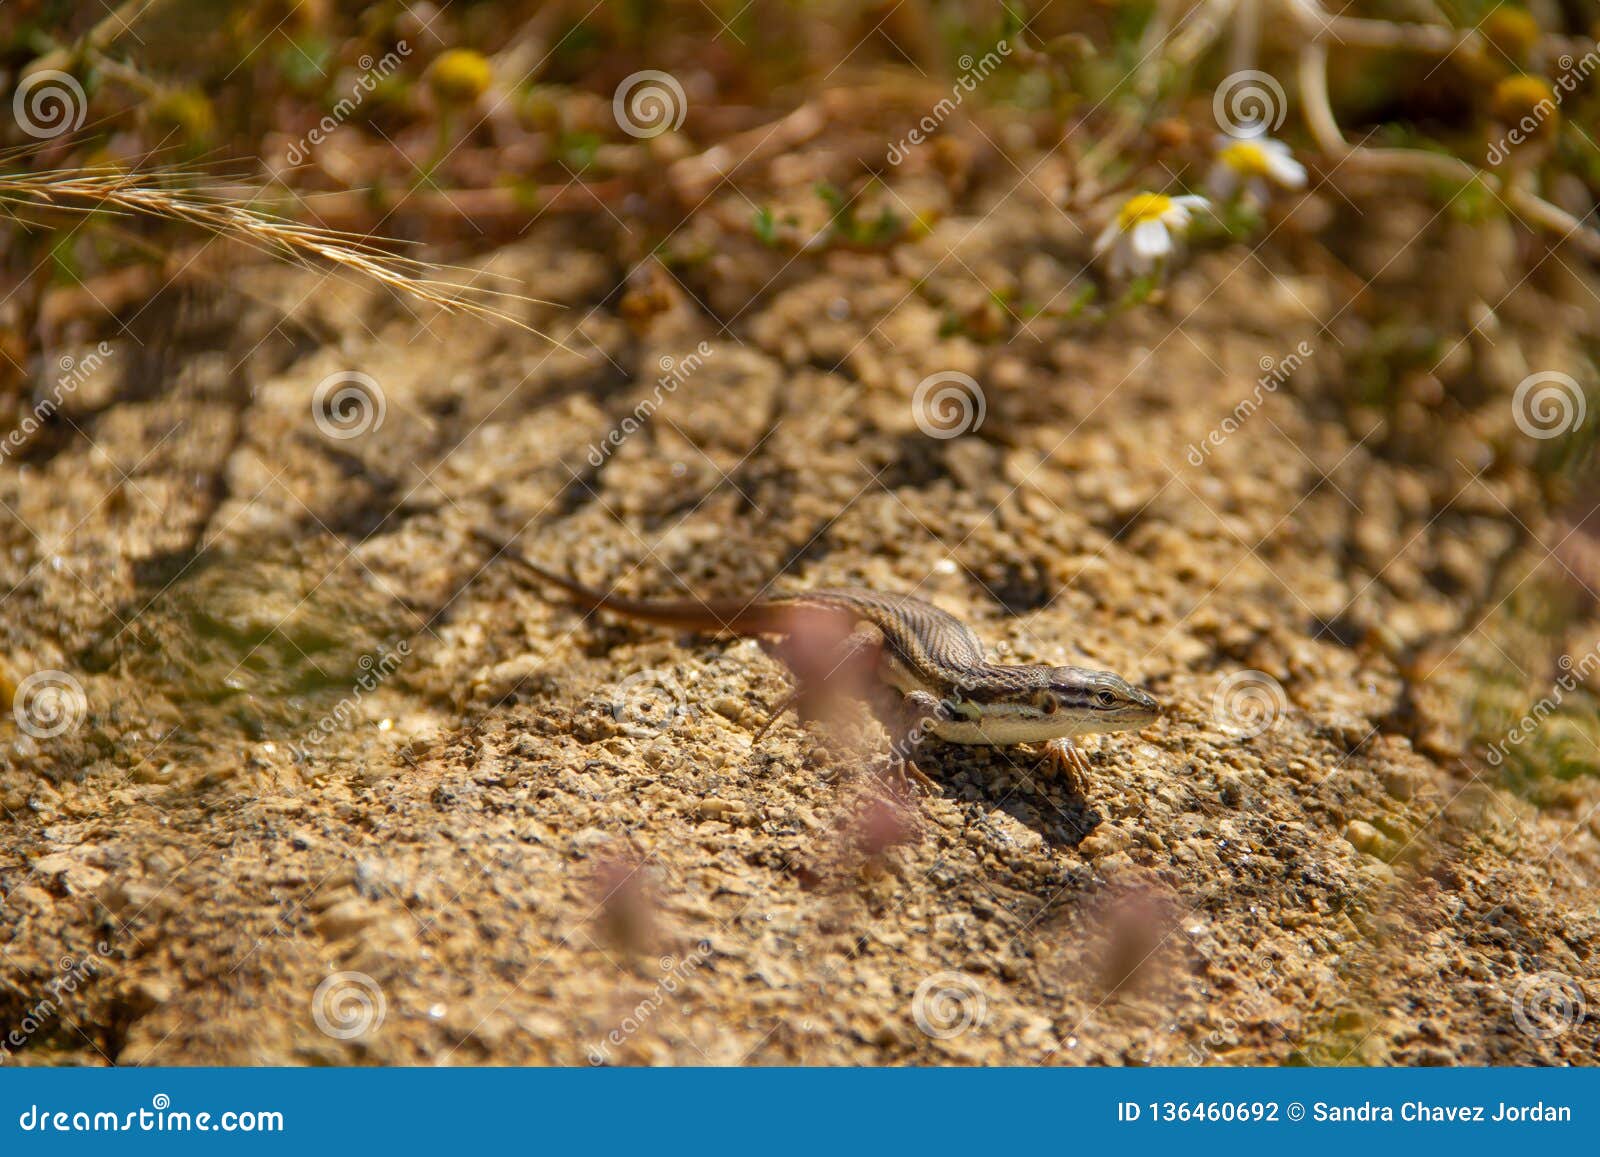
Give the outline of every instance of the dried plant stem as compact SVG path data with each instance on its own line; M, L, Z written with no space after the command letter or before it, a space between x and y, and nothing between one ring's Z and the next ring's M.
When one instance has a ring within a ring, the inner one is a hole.
M74 57L83 52L97 52L109 46L130 30L135 23L167 0L126 0L96 23L74 46L57 48L37 58L23 72L24 76L47 70L64 70L70 65Z
M1173 37L1168 50L1169 57L1181 68L1185 68L1204 54L1217 39L1233 14L1239 0L1205 0L1198 10L1184 23Z
M136 69L106 55L97 48L86 49L85 55L92 59L95 68L107 77L122 84L133 91L145 97L159 97L165 91L161 85L147 77Z
M1600 257L1600 234L1570 214L1536 195L1523 181L1509 179L1453 156L1414 149L1381 149L1351 145L1342 134L1333 111L1327 85L1327 45L1314 42L1302 48L1299 63L1299 89L1307 125L1322 151L1345 167L1369 172L1429 177L1464 183L1477 181L1502 200L1505 205L1529 224L1555 233L1591 257Z
M1264 0L1238 0L1239 12L1229 46L1228 65L1230 72L1237 72L1256 68L1259 55L1261 34L1261 6Z
M723 179L745 165L760 162L776 154L791 149L816 137L838 111L839 98L827 94L819 100L808 102L779 120L729 137L703 152L675 161L668 170L669 181L682 203L696 205Z
M1171 57L1160 50L1170 37L1174 5L1173 0L1157 0L1156 5L1142 32L1137 50L1140 62L1134 77L1133 90L1138 97L1147 102L1152 101L1158 92L1165 65Z
M1140 126L1136 118L1124 115L1108 127L1098 141L1078 159L1072 171L1073 189L1070 199L1071 205L1080 206L1099 197L1103 190L1102 173L1117 157L1136 134Z
M554 0L540 6L534 15L520 26L494 58L496 75L511 79L513 88L533 82L551 57L550 45L557 40L559 31L569 20L567 0Z
M1461 30L1444 23L1397 22L1329 14L1318 0L1278 0L1304 35L1313 42L1376 50L1413 51L1436 55L1449 55L1464 47L1481 54L1489 42L1475 29ZM1595 42L1551 34L1540 37L1540 50L1550 54L1570 52L1576 55L1595 50Z
M1330 41L1341 46L1383 50L1407 50L1433 54L1446 55L1470 46L1480 50L1485 42L1478 32L1431 24L1398 23L1354 17L1333 16L1324 24L1313 19L1305 27L1315 29L1314 36L1318 41Z
M290 221L205 190L180 190L169 187L174 171L138 174L106 169L62 169L26 175L0 174L0 208L23 221L18 211L52 211L78 213L124 212L184 223L214 235L232 239L282 260L306 266L322 262L354 273L408 297L445 309L508 322L553 341L500 307L514 303L533 303L535 299L479 286L460 285L434 277L442 267L396 255L377 247L371 238Z

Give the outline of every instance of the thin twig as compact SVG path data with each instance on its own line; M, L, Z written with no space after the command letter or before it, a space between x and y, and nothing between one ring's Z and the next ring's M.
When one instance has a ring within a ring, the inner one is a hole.
M84 52L96 52L113 44L137 22L165 0L125 0L122 4L105 16L72 46L57 48L37 58L24 69L22 74L24 78L42 71L67 69L75 55Z
M1462 183L1479 182L1527 223L1555 233L1591 257L1600 257L1600 234L1569 213L1539 197L1521 182L1511 181L1454 156L1417 149L1354 147L1343 136L1333 111L1327 85L1327 52L1325 43L1310 43L1301 49L1299 65L1299 88L1306 122L1323 153L1339 161L1341 167L1368 172L1429 177Z

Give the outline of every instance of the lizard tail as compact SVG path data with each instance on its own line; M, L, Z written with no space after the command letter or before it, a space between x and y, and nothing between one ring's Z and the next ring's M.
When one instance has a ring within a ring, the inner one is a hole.
M746 604L735 600L639 600L597 590L533 563L510 542L478 528L471 528L472 537L493 551L496 557L503 556L544 582L561 590L586 611L601 610L652 623L710 633L751 635L772 633L781 626L779 609L759 603Z

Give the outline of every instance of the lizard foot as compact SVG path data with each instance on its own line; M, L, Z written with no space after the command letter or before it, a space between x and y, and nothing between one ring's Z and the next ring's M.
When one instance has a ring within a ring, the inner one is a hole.
M942 796L942 791L937 783L920 770L912 759L901 759L894 762L894 772L899 778L901 788L909 794L913 794L913 782L922 789L925 794L931 797Z
M1047 753L1050 763L1063 777L1070 791L1081 796L1086 794L1091 768L1087 755L1068 738L1051 740L1047 746Z

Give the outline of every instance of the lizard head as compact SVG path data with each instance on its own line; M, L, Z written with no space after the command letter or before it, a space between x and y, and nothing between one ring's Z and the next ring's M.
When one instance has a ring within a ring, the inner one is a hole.
M932 727L933 733L956 742L998 744L1041 742L1087 734L1143 728L1159 717L1161 707L1150 694L1112 673L1079 667L1007 666L983 666L983 681L964 687L963 693L944 703L952 718Z
M1047 682L1036 695L1034 706L1044 717L1059 719L1063 734L1081 734L1142 728L1152 722L1160 715L1160 705L1152 695L1112 673L1085 668L1066 666L1050 668Z

